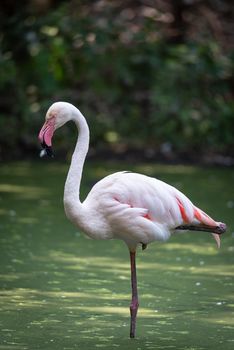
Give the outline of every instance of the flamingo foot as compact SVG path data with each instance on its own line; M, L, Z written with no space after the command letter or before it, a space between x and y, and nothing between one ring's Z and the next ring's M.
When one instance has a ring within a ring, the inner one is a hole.
M217 244L217 247L220 248L221 243L219 234L213 233L212 234Z

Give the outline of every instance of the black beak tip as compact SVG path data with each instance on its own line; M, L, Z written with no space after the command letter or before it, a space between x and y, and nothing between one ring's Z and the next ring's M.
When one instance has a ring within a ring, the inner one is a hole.
M48 146L45 148L47 155L48 156L52 158L54 157L54 154L51 146Z
M41 144L42 149L41 153L41 157L42 157L46 154L48 156L52 158L54 158L54 154L51 146L49 146L44 142L42 143Z

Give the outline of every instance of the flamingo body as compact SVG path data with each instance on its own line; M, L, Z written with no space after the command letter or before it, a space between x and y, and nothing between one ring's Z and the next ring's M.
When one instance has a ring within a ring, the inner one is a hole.
M104 178L94 185L84 201L80 202L79 192L84 162L88 151L89 143L89 129L85 118L77 108L67 102L57 102L50 107L46 115L46 121L39 134L40 141L48 156L52 154L51 146L54 131L70 120L74 121L79 131L79 134L66 181L64 192L64 206L67 217L80 229L93 239L122 239L127 245L130 252L132 293L132 301L130 306L131 316L130 337L135 337L135 331L138 301L135 255L137 245L141 244L144 249L152 241L166 241L173 234L179 230L193 230L206 231L212 233L219 247L220 244L219 235L226 231L226 225L211 218L201 210L194 206L186 196L175 188L157 179L136 173L128 172L117 172Z
M83 203L83 211L78 218L68 213L68 217L87 234L94 239L122 239L132 251L140 243L146 245L154 241L166 241L172 234L176 232L176 227L185 224L199 224L196 213L200 211L200 223L204 223L204 216L200 210L195 207L187 197L175 188L161 181L141 174L128 172L119 172L108 176L99 181L91 190ZM215 221L209 219L214 226L218 225Z

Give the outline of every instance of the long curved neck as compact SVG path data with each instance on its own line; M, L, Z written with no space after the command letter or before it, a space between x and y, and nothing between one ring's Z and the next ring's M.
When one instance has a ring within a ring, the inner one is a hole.
M84 117L78 109L72 106L72 119L75 123L77 127L79 133L76 145L72 157L71 163L65 184L64 193L64 205L67 216L72 217L76 214L77 210L79 210L82 205L80 201L80 185L81 181L84 162L88 151L89 145L89 129L86 121Z

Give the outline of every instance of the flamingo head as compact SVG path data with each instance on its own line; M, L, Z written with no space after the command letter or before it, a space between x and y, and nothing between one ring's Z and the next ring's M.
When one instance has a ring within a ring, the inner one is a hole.
M57 102L53 104L52 104L46 113L45 122L40 131L38 137L42 147L42 150L40 154L41 157L45 155L46 154L51 157L53 157L52 144L52 138L55 130L59 128L65 124L68 121L72 119L72 111L71 106L69 103L63 102Z

